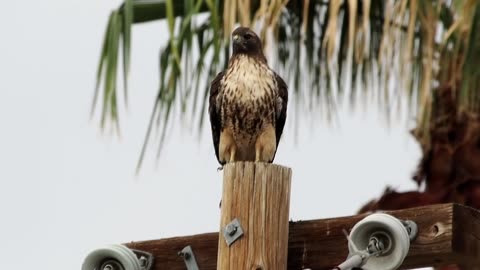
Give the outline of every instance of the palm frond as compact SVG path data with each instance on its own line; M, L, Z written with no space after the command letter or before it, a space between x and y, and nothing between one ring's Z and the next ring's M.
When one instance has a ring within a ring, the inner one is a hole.
M126 107L128 99L128 79L130 60L131 29L132 24L147 22L169 18L170 23L176 18L192 12L192 7L183 2L176 1L174 6L173 1L159 0L127 0L117 9L111 12L106 29L99 63L97 69L96 85L91 112L92 118L98 105L102 107L100 125L102 129L105 129L106 123L111 120L115 127L119 130L118 109L117 102L118 98L117 85L117 80L118 60L120 49L123 53L123 67L124 101ZM201 1L197 1L195 8L195 12L203 12L208 10L206 4ZM103 103L99 104L99 98L102 93L103 97ZM104 87L100 88L103 80ZM172 53L176 52L175 46ZM177 62L181 61L177 56ZM166 8L169 4L170 9Z
M440 85L459 85L460 107L468 111L480 113L479 74L476 61L480 52L480 17L476 0L447 1L405 0L356 0L334 1L310 0L297 1L275 0L222 1L216 0L127 0L111 15L107 28L97 73L97 86L94 99L94 106L102 106L102 121L108 119L118 123L117 89L116 84L117 56L120 50L119 39L123 38L124 99L127 99L127 83L131 34L130 29L132 24L156 20L167 20L170 36L166 47L161 50L160 63L160 84L142 154L142 160L153 131L159 130L160 134L156 141L163 141L173 112L178 108L183 115L189 108L201 127L203 122L209 82L227 63L230 51L229 46L229 34L237 24L249 26L258 32L264 41L267 54L278 71L288 81L295 104L307 104L312 110L319 107L322 117L332 120L336 108L348 100L350 106L368 106L376 101L387 119L398 117L400 105L406 102L409 114L416 116L418 126L416 135L423 144L428 147L430 126L435 104L433 94ZM203 22L196 19L198 13L205 13ZM98 102L99 92L103 93L103 103ZM99 81L103 79L105 83L102 92Z

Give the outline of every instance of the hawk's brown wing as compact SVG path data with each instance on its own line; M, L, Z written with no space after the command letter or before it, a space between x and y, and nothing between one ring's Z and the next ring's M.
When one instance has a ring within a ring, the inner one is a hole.
M277 89L278 95L276 107L276 122L275 126L276 138L276 147L278 150L278 146L281 135L282 135L286 120L287 114L288 92L288 87L285 82L278 74L274 73L275 75L275 79L277 83Z
M212 134L213 142L216 156L219 163L223 165L223 164L219 159L219 147L220 135L222 127L221 117L220 112L221 104L217 104L217 95L222 91L221 81L224 75L224 72L220 72L215 78L212 82L210 87L209 106L209 112Z

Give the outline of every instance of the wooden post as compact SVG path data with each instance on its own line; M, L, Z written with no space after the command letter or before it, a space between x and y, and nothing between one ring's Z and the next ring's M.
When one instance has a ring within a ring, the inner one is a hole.
M287 270L287 262L289 227L289 211L291 176L291 169L276 165L264 163L242 162L236 162L225 166L224 170L223 191L221 206L221 217L218 252L217 270ZM244 234L228 247L224 234L225 229L236 217L239 221Z

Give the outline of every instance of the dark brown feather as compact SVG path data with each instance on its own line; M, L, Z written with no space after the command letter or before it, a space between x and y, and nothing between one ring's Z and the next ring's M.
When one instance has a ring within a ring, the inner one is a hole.
M286 121L288 94L287 85L281 77L268 67L267 61L263 53L261 42L258 36L248 28L240 27L233 32L233 52L226 70L218 74L211 84L209 102L209 111L214 148L217 159L222 166L228 160L234 161L241 160L260 160L266 162L273 162ZM233 153L231 149L235 149Z
M211 125L213 143L217 160L223 165L219 158L219 148L220 134L222 127L220 112L221 104L217 104L217 97L221 89L221 81L224 75L223 71L219 73L211 83L209 101L209 113Z
M278 149L278 145L285 125L287 114L288 92L288 87L284 80L276 73L274 73L275 75L275 79L277 83L277 90L279 95L280 101L277 105L276 126L275 124L276 137L276 141L277 151Z
M267 59L263 53L262 43L259 37L253 31L246 27L239 27L232 32L232 36L237 36L240 38L237 40L233 40L232 46L233 48L233 53L232 58L239 54L247 55L256 59L261 62L267 63Z

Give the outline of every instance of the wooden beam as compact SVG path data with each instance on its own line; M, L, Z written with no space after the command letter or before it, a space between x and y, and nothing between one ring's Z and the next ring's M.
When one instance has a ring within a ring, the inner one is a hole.
M287 258L289 230L289 209L291 178L291 169L276 165L265 163L243 162L235 162L225 166L224 170L223 193L221 205L221 219L218 250L217 270L271 269L278 270L287 270ZM244 234L229 246L226 242L223 231L234 219L238 220Z
M458 258L457 261L463 265L466 265L461 269L480 270L480 212L474 209L456 205L453 210L454 221L453 232L454 237L452 241L453 250Z
M415 221L419 227L419 235L412 244L407 257L401 269L445 265L459 263L467 263L471 265L480 265L480 214L477 210L457 204L440 204L396 211L386 212L402 219L409 219ZM343 234L342 229L350 230L354 224L367 215L363 214L355 216L305 221L290 222L290 226L288 254L288 269L295 270L307 268L316 269L330 269L338 264L346 258L348 251L346 238ZM154 270L185 270L185 265L182 258L178 256L177 252L187 245L192 245L200 270L216 270L218 239L218 232L200 235L130 243L126 246L154 253L156 260Z

